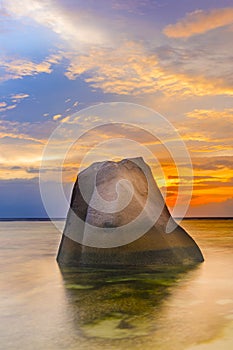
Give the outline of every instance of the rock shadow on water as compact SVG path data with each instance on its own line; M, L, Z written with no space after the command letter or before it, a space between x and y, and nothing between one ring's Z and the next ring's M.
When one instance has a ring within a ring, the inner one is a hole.
M85 338L90 339L110 341L131 339L136 337L147 338L159 325L159 320L162 314L165 302L173 292L174 288L186 277L189 272L197 268L197 266L156 266L148 268L139 268L131 267L127 269L114 268L104 269L87 267L79 268L61 268L64 283L64 287L69 306L71 307L74 326L81 334Z

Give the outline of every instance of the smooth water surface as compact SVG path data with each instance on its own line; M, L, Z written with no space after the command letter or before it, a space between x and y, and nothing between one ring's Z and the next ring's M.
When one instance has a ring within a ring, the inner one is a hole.
M1 274L1 318L0 322L1 334L0 348L6 350L16 349L31 350L58 350L62 349L79 350L143 349L172 350L198 350L233 349L233 220L199 220L183 220L182 225L198 243L205 257L205 262L190 270L182 268L152 268L123 271L119 270L71 269L60 270L55 259L61 235L50 222L0 222L1 247L0 252Z

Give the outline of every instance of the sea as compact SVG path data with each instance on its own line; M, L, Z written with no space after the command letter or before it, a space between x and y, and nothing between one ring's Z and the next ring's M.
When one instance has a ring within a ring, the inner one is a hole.
M0 281L1 285L0 314L0 348L6 350L100 350L138 350L228 350L233 349L233 219L185 219L180 223L195 240L201 249L206 261L193 268L181 267L154 267L118 269L78 268L60 269L56 261L56 256L62 233L49 221L0 221L0 262L1 268ZM65 222L59 220L61 230Z

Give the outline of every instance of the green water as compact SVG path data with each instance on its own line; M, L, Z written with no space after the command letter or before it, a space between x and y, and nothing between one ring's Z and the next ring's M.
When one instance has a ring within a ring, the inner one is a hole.
M0 252L1 274L1 320L0 324L1 332L0 349L57 349L81 349L127 350L136 349L186 350L233 349L233 220L185 220L182 224L198 243L205 257L204 263L192 269L174 267L170 268L152 268L124 270L66 269L60 270L56 263L55 258L61 235L50 222L0 222L1 247Z

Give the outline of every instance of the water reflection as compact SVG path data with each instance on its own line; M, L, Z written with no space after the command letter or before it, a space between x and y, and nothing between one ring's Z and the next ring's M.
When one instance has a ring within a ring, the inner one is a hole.
M78 269L67 268L60 270L64 279L64 287L68 302L72 305L74 311L73 318L74 323L82 332L83 336L90 338L115 339L123 339L127 338L148 336L158 325L158 321L161 315L164 303L181 279L190 272L190 267L163 267L161 268L120 270L116 269L101 270L88 268Z

